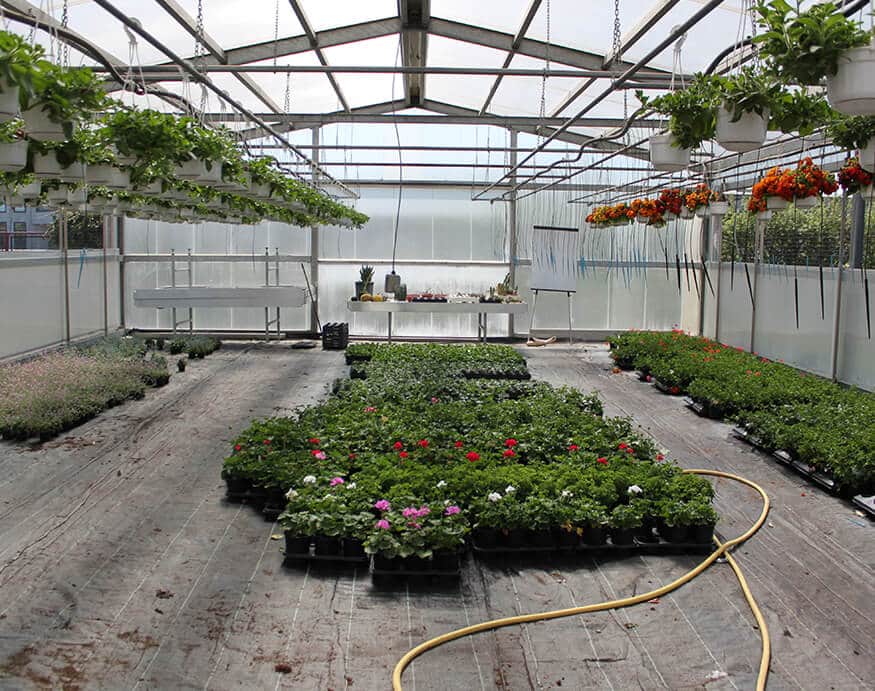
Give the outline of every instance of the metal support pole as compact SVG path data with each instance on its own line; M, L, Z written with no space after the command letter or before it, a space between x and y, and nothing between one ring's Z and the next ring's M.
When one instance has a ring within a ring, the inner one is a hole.
M755 352L756 316L756 310L759 268L762 256L764 243L764 237L767 221L762 219L757 219L755 222L756 227L755 248L752 288L751 322L750 335L750 352Z
M187 249L187 262L188 284L189 289L193 287L193 264L191 247ZM193 307L188 307L188 315L189 333L193 335Z
M125 292L126 288L125 279L124 254L124 217L115 217L117 233L117 244L119 263L119 318L122 329L126 330Z
M310 332L318 332L319 286L319 241L318 226L312 226L310 236L310 278L312 282L312 291L313 297L311 301ZM313 148L312 159L312 175L314 184L318 184L319 176L319 168L318 163L320 156L319 144L320 140L320 127L314 127L312 131L312 144ZM390 331L391 329L391 315L390 317Z
M176 288L176 266L175 249L171 249L171 286ZM172 333L177 334L177 318L176 307L171 308L172 328Z
M700 240L699 255L704 259L709 250L710 246L711 215L709 214L703 218L700 233ZM705 296L706 282L703 274L699 282L701 289L699 292L698 327L697 331L699 336L704 336L704 324ZM695 256L691 256L691 260L694 272L699 270L695 268Z
M517 211L516 193L514 190L508 201L508 234L509 270L510 282L512 286L516 286L516 267L518 256ZM512 171L517 164L518 134L516 130L510 129L510 150L509 163ZM508 337L513 338L515 330L515 314L509 314L508 321ZM511 173L511 185L515 185L516 179L516 171Z
M107 261L107 245L109 233L108 225L109 223L109 216L105 215L102 218L102 262L103 294L103 314L104 334L108 336L108 284Z
M848 261L851 269L862 268L864 252L865 220L865 206L866 204L864 196L859 192L853 195L853 211L849 249L850 256Z
M528 336L531 340L534 321L536 304L537 304L538 293L538 289L533 289L533 296L531 312L530 318L529 331Z
M65 342L69 344L71 340L70 304L69 281L68 252L68 221L66 208L63 208L60 214L61 223L60 232L60 243L62 251L63 263L64 299L65 307L64 311L65 321L65 330L64 334Z
M569 344L573 344L572 327L573 301L572 293L567 291L568 307L568 322Z
M837 264L837 272L835 292L831 345L831 356L830 377L833 381L837 381L838 367L838 356L840 332L840 321L842 296L844 248L843 244L847 206L847 197L843 197L839 237L839 248Z
M265 246L265 262L264 266L265 272L265 286L270 286L269 267L269 248ZM269 328L270 324L269 311L269 306L264 306L265 332L265 340L269 342Z
M715 289L715 313L714 340L719 342L720 312L720 291L722 267L722 248L723 220L723 216L714 216L713 241L711 246L710 257L712 260L716 259L717 265Z

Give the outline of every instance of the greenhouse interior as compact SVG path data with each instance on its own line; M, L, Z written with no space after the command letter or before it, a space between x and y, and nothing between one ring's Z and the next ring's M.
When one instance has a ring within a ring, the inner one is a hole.
M870 282L875 256L875 3L870 0L485 0L0 0L0 689L710 689L875 689L875 353Z

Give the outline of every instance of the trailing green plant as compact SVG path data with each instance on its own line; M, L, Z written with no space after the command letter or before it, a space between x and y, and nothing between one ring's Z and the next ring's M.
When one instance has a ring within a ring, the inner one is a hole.
M836 146L847 151L858 150L865 147L875 136L875 116L845 116L833 111L833 115L827 126L827 135Z
M700 73L685 87L654 98L646 96L643 91L636 91L636 96L643 106L669 117L668 129L675 138L675 144L682 148L696 148L703 142L713 138L716 130L716 108L720 100L720 92L718 88L718 82L715 78Z
M799 3L791 3L784 0L771 0L757 3L758 24L766 30L752 39L767 67L777 79L786 84L813 85L818 84L822 78L836 74L842 54L852 48L868 45L871 37L855 20L845 17L839 6L831 2L818 2L802 11Z
M727 77L717 79L716 84L719 89L721 105L730 112L732 122L738 121L745 113L755 113L760 116L767 117L773 109L776 101L782 93L781 86L772 75L752 67L745 67L738 72Z
M802 136L808 136L829 121L834 114L822 92L810 93L804 89L789 91L783 91L777 95L772 104L769 129L786 133L797 133Z
M0 89L4 90L9 86L16 86L20 88L20 101L27 102L27 98L33 93L34 85L34 76L37 63L45 53L40 45L31 45L24 36L6 31L0 31Z

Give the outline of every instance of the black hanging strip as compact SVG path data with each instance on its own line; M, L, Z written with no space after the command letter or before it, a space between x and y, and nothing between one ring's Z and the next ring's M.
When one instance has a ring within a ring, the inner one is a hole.
M794 289L795 311L795 317L797 331L799 328L799 295L798 276L797 267L794 262Z
M747 283L749 291L749 295L751 300L752 308L754 307L754 300L751 279L747 262L743 264L745 271Z
M688 256L685 250L684 255L684 264L686 283L688 293L690 290L690 275L688 259Z
M710 276L703 256L701 259L701 264L704 276L707 281L711 295L714 296L715 294L714 288L710 278Z

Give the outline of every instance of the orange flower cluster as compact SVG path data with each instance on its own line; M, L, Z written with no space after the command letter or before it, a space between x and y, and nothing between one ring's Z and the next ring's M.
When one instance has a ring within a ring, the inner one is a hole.
M588 224L596 226L620 225L637 221L647 225L662 226L666 223L666 214L680 215L683 209L691 211L708 206L710 202L720 200L721 196L704 184L699 184L693 190L673 189L663 190L657 198L636 199L628 203L596 207L585 219Z
M678 189L668 189L662 191L659 197L659 201L664 205L666 212L676 215L680 215L682 209L685 203L685 191Z
M851 194L871 185L873 181L873 175L861 167L857 157L850 157L845 162L838 174L838 182L842 189Z
M694 189L686 193L684 197L684 205L688 210L693 211L699 208L707 207L712 200L716 200L716 194L706 184L702 183L697 185Z
M635 212L630 213L630 206L624 202L619 204L596 207L586 218L586 222L592 225L599 226L604 226L626 224L630 223L635 217Z
M748 210L752 212L767 211L767 197L776 196L789 202L794 200L826 194L831 194L837 190L838 186L833 175L814 164L810 157L806 157L799 163L795 169L783 169L776 167L769 170L764 178L759 181L754 185L751 198L748 203Z

